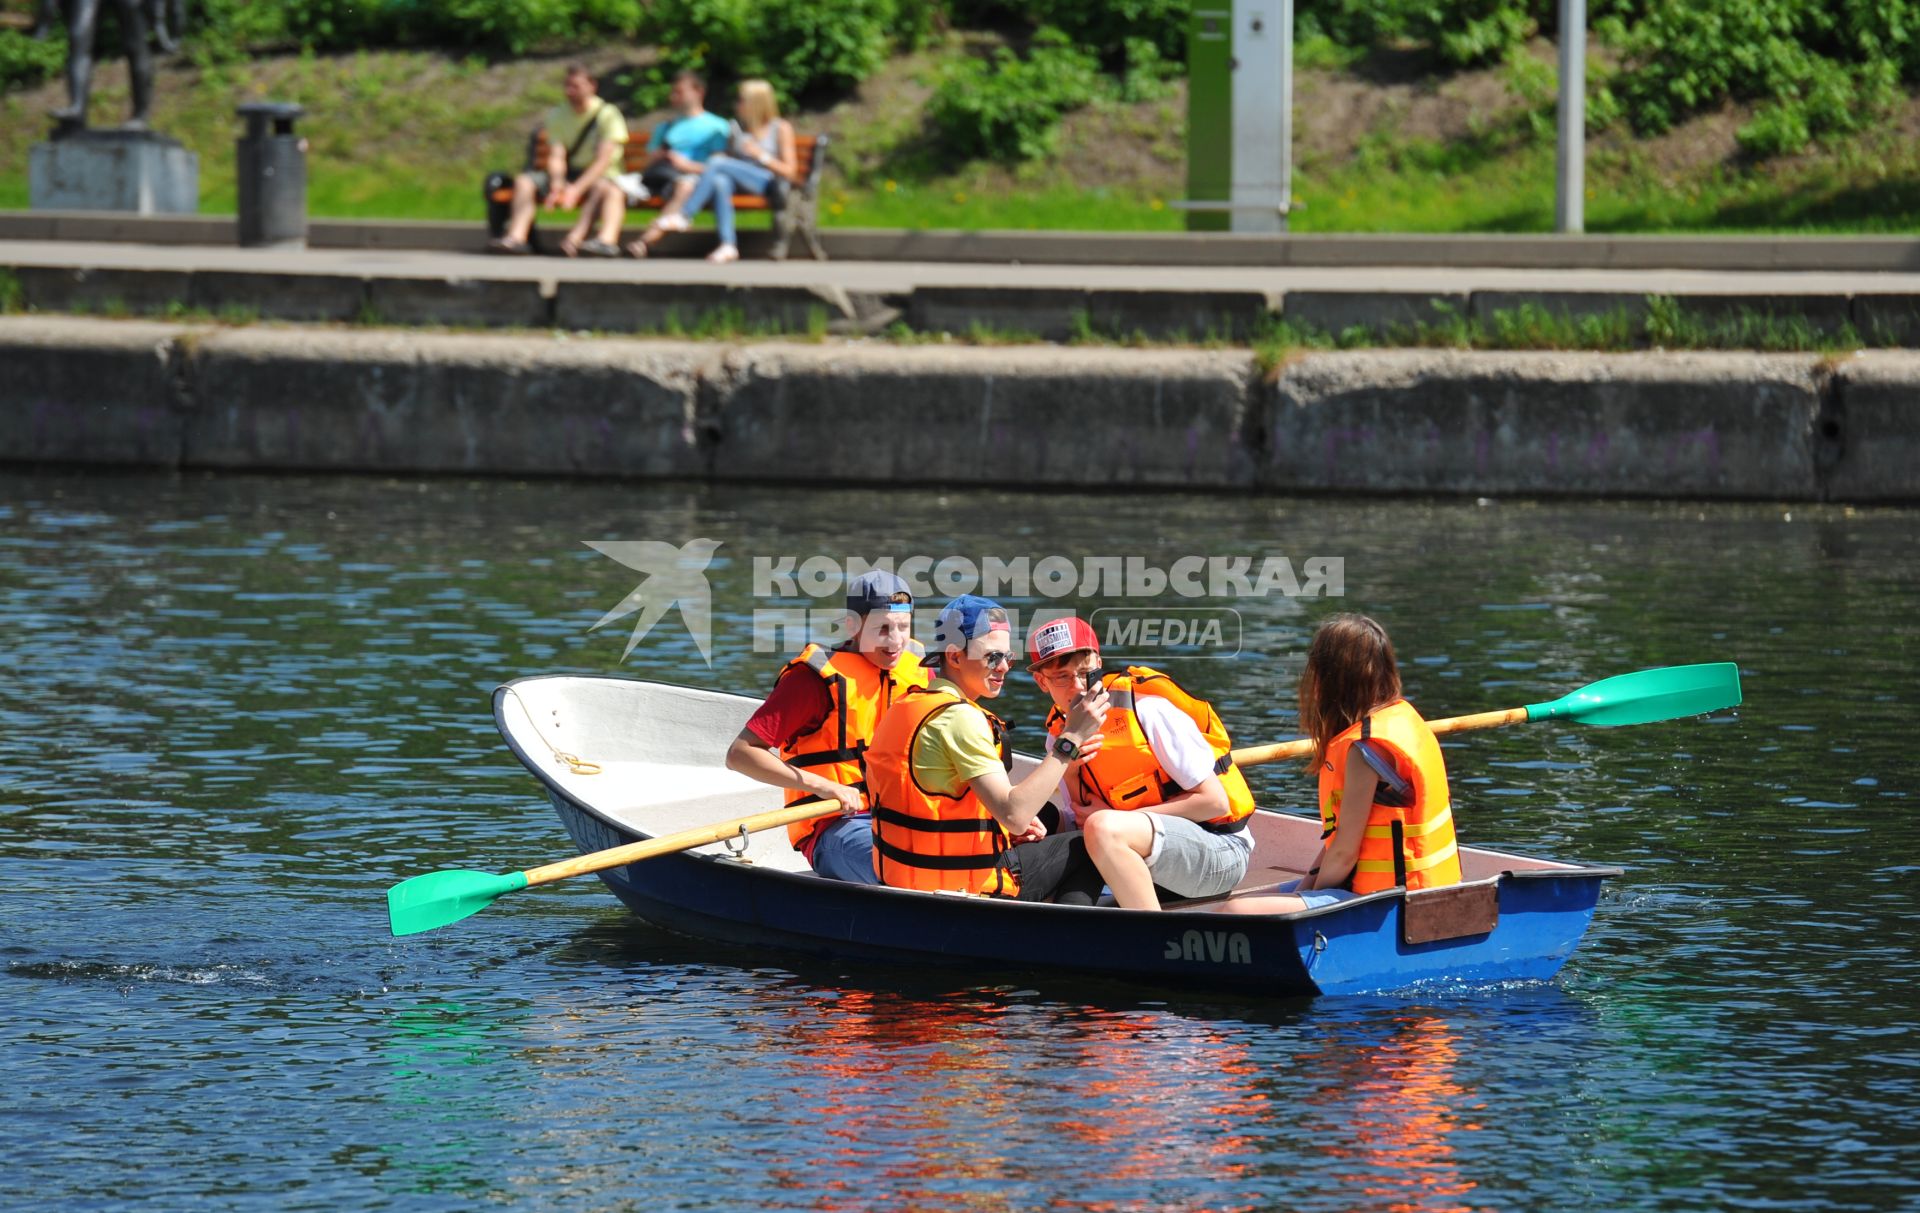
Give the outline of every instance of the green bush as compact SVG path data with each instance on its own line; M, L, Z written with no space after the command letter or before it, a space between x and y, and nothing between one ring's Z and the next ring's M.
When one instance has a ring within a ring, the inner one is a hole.
M1449 8L1438 4L1419 7L1409 16L1408 33L1429 45L1444 63L1462 68L1500 61L1537 31L1537 23L1529 5L1508 0L1455 0Z
M205 0L195 28L218 51L229 46L242 49L286 40L317 51L340 52L380 46L407 45L476 50L494 54L518 55L539 47L584 43L603 35L632 36L641 26L644 13L640 0L254 0Z
M1641 12L1623 1L1596 25L1596 34L1624 51L1627 63L1615 88L1631 125L1644 135L1664 131L1691 114L1732 99L1760 102L1753 120L1739 133L1742 146L1753 155L1796 152L1821 135L1857 131L1883 111L1895 95L1899 79L1920 80L1920 5L1904 0L1846 0L1830 5L1814 0L1695 0L1683 5L1650 4Z
M1555 0L1299 0L1295 29L1299 40L1324 37L1341 46L1362 48L1409 41L1424 45L1444 64L1460 67L1496 62L1549 21L1556 10Z
M927 120L947 153L963 159L982 158L1012 161L1040 158L1053 152L1060 116L1097 98L1105 87L1096 57L1076 47L1058 30L1043 29L1035 36L1025 59L1002 47L990 61L970 57L950 66L940 79L927 106Z
M0 30L0 89L36 84L62 71L65 61L67 45L63 36L50 37L43 43L15 30Z
M1058 29L1077 45L1101 57L1107 64L1119 63L1130 41L1145 40L1164 58L1182 60L1186 53L1186 34L1193 7L1193 0L1029 0L1028 10L1036 25Z
M1125 68L1121 78L1119 93L1121 100L1131 103L1164 98L1170 91L1168 82L1184 74L1183 65L1164 58L1153 41L1142 38L1128 38L1125 44Z
M1070 41L1100 58L1105 66L1118 70L1128 61L1128 42L1143 40L1150 43L1163 59L1185 61L1186 35L1195 0L947 0L944 6L951 22L959 26L1008 30L1053 28L1066 35ZM1214 7L1225 7L1225 0Z
M707 75L716 98L735 80L764 76L786 100L846 91L879 68L892 44L894 27L903 10L899 0L692 0L655 0L645 27L648 36L662 47L664 61L644 83L638 101L649 108L662 103L673 73L688 68ZM924 19L924 5L906 11L909 19Z
M318 50L341 50L399 41L401 30L393 18L392 5L364 0L307 0L302 3L281 6L286 35L303 45Z
M383 6L398 29L400 41L434 46L465 47L517 55L544 44L577 41L590 31L577 0L387 0Z
M182 45L189 58L203 67L244 60L253 49L281 45L289 41L288 10L302 5L291 5L285 0L199 0L189 6L187 27L182 36Z

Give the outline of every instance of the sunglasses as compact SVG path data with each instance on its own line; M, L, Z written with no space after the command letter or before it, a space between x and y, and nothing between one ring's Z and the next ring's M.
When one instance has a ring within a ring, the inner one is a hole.
M979 659L988 669L1006 668L1011 666L1014 657L1010 651L993 651L982 655Z
M1071 685L1078 680L1083 680L1090 684L1099 679L1102 673L1102 668L1096 665L1084 671L1076 671L1066 667L1058 667L1034 673L1036 680L1049 685Z

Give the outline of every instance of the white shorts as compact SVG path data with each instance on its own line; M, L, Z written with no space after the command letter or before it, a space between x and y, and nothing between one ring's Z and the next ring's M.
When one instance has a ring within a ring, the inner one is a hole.
M1230 892L1246 874L1254 845L1250 827L1231 834L1218 834L1187 818L1148 812L1155 838L1146 861L1155 884L1181 897L1214 897Z

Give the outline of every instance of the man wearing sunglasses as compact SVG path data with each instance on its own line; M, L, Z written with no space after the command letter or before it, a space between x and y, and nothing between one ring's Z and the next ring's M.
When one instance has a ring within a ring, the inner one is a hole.
M938 673L927 687L902 696L880 724L868 753L868 788L873 811L875 866L883 885L927 891L955 891L1022 900L1090 905L1103 884L1078 832L1050 835L1039 817L1067 770L1068 758L1051 753L1018 783L1013 783L1005 724L981 703L1001 695L1013 658L1010 624L1005 610L988 598L964 594L945 607L936 621L934 650ZM1099 735L1108 705L1103 687L1062 715L1061 735L1089 746Z
M1231 761L1231 740L1212 705L1189 694L1167 675L1140 665L1104 674L1097 635L1087 621L1069 615L1032 628L1028 638L1030 673L1055 704L1049 714L1050 750L1071 748L1072 770L1058 793L1084 834L1085 844L1120 907L1158 910L1160 888L1182 898L1218 897L1231 891L1247 871L1253 847L1248 821L1255 808L1246 780ZM1110 707L1091 746L1067 724L1077 706L1096 690Z

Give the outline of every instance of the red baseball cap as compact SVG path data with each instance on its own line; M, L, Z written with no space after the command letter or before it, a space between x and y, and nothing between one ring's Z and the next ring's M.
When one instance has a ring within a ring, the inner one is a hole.
M1029 669L1060 655L1081 651L1089 651L1098 654L1100 648L1096 633L1089 623L1077 616L1066 616L1051 621L1031 630L1028 637Z

